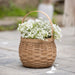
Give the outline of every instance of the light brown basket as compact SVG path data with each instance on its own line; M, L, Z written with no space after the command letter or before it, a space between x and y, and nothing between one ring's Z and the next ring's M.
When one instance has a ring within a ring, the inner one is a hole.
M22 62L25 67L40 68L48 67L52 66L53 62L54 63L56 56L56 46L54 42L53 35L51 37L51 38L46 39L49 41L44 40L34 39L30 39L22 38L21 36L21 40L19 48L19 55ZM29 12L26 16L25 15L22 21L23 24L24 20L30 13L35 12L40 12L46 16L47 16L47 17L49 20L52 26L52 23L50 19L47 14L41 11L33 11ZM53 33L53 28L51 25L52 29L52 33Z

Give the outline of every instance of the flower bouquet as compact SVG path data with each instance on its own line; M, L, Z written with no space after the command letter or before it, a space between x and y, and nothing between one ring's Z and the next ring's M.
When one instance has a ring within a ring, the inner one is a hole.
M20 58L22 62L25 67L30 67L39 68L52 66L53 63L56 57L56 47L54 41L54 39L60 39L62 35L61 34L61 30L58 25L54 24L53 25L50 19L47 14L41 11L32 11L35 12L40 12L46 16L48 16L46 17L50 20L48 21L47 21L41 18L37 19L34 20L30 19L27 21L25 23L23 18L23 22L21 25L20 23L18 29L21 33L21 40L19 48L19 52ZM24 18L31 13L33 12L31 12L27 14Z
M51 38L52 34L52 31L51 26L49 22L50 21L43 20L45 19L40 18L40 19L33 20L31 19L26 22L25 22L21 24L20 23L18 29L21 33L21 36L24 38L39 39L44 40L48 38ZM61 34L61 30L58 25L54 24L53 25L53 35L54 39L60 39L62 35Z

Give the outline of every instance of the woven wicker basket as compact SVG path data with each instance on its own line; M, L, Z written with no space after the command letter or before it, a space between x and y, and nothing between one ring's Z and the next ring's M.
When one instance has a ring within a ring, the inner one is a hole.
M53 35L50 37L52 38L46 39L49 41L44 40L34 39L30 39L22 38L21 36L21 40L19 48L19 55L22 62L25 67L40 68L48 67L52 66L53 62L54 63L56 56L56 46L54 42ZM39 12L45 15L45 17L46 15L49 20L52 26L52 23L50 19L47 14L41 11L32 11L30 12L25 16L24 17L22 22L23 24L24 20L30 13L35 12ZM52 32L53 34L53 26L52 28Z

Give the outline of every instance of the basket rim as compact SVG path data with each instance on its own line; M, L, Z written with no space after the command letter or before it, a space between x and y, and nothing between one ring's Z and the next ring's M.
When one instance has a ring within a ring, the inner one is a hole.
M54 39L49 38L44 40L38 39L25 38L21 37L21 41L23 42L27 42L31 43L29 42L34 43L49 43L54 41Z

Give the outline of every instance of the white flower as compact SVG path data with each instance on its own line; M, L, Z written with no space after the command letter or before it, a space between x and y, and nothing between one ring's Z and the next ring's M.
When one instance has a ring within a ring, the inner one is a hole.
M41 20L40 19L36 19L35 22L40 22Z
M28 23L34 23L34 20L31 19L26 22Z
M44 40L44 39L52 36L52 32L51 25L49 22L50 21L46 21L41 18L42 19L31 20L33 19L28 20L28 21L21 24L20 23L18 29L21 33L21 36L24 38L34 38L35 40L35 38L39 39ZM55 39L60 39L62 37L61 30L59 26L55 24L53 24L53 35Z

